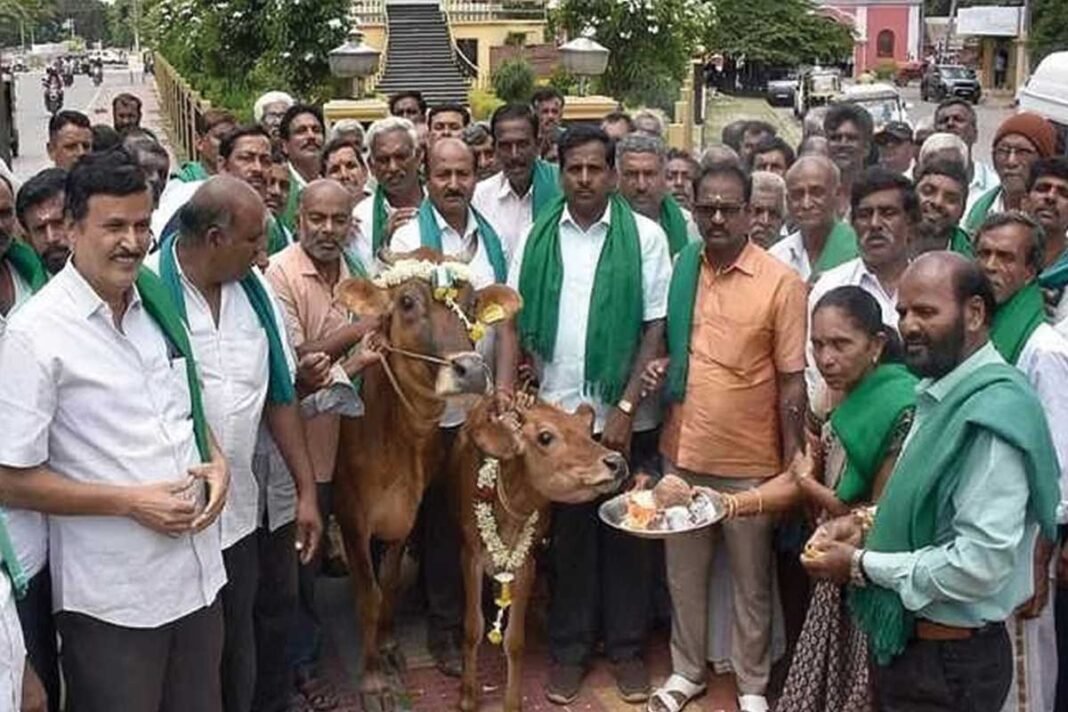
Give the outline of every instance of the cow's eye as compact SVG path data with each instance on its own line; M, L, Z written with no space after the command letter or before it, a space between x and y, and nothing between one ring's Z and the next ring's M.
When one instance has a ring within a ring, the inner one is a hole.
M539 444L543 446L547 446L551 444L554 440L554 436L552 432L548 431L541 431L537 437Z
M399 303L402 309L407 311L412 309L415 305L415 300L411 295L407 294L402 294L399 300Z

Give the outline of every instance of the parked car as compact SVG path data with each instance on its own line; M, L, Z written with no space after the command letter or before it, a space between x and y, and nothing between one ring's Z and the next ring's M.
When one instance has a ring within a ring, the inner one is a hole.
M794 114L799 118L803 118L810 108L828 103L841 91L842 84L840 72L835 69L826 69L815 67L803 71L799 76L794 101Z
M15 103L14 79L7 69L0 70L0 159L10 165L12 157L18 157L19 147L19 138L15 123L16 108Z
M873 121L874 132L878 133L882 127L891 122L903 122L912 125L908 115L909 105L904 101L896 88L888 83L873 83L847 86L840 94L835 97L834 103L854 103L866 109L871 116Z
M766 92L767 101L773 105L780 105L793 106L798 82L798 75L796 71L790 70L771 74L772 78L767 81Z
M1068 150L1068 51L1050 53L1039 64L1025 85L1018 91L1017 98L1018 108L1022 111L1032 111L1040 114L1052 123L1058 134L1058 153L1065 154Z
M953 96L966 99L976 104L980 101L982 90L974 71L970 68L959 65L935 64L928 67L921 81L920 90L921 98L925 101L933 101L938 102Z
M894 82L897 86L902 87L906 86L913 80L921 80L925 71L925 62L912 60L900 64L898 67L894 77Z

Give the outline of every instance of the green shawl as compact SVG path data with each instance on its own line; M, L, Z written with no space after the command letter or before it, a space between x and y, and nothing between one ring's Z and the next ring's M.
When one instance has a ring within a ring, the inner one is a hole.
M284 249L293 242L286 228L281 221L272 215L268 215L267 231L268 235L268 242L267 249L268 255L272 255Z
M30 246L13 238L10 246L4 257L22 280L28 284L32 292L36 292L48 282L48 275L43 263L34 249Z
M548 361L553 359L559 319L566 316L563 310L587 308L589 313L586 341L584 372L585 390L596 395L604 402L613 403L620 398L626 386L641 337L643 321L643 303L641 248L635 217L622 197L613 194L609 202L610 224L595 271L591 299L588 305L573 304L563 305L560 301L564 274L559 225L566 203L562 197L540 213L527 238L519 278L519 289L524 305L518 316L518 328L522 347Z
M470 211L474 216L477 226L478 234L494 272L496 281L501 284L507 280L507 262L497 233L478 211L472 207ZM442 253L441 229L435 214L435 209L429 199L424 199L421 205L417 216L420 235L421 245Z
M975 235L987 217L998 197L1002 195L1002 187L998 186L981 195L966 216L964 223L964 229L971 235Z
M342 257L352 278L368 278L368 274L366 269L361 260L354 251L347 248L342 248Z
M677 256L669 287L666 330L669 355L670 359L666 382L666 396L670 402L681 402L685 395L688 372L690 343L701 262L703 243L691 242L684 247Z
M1038 279L1040 286L1046 289L1062 289L1068 285L1068 250L1064 250L1055 262L1048 267L1040 274Z
M195 182L205 180L211 177L202 164L198 161L192 161L184 163L175 178L182 182Z
M975 256L974 249L969 233L958 226L955 226L949 242L948 249L969 259L974 259Z
M670 254L674 258L690 241L685 217L677 201L672 195L667 194L662 201L660 212L659 223L667 235Z
M545 206L549 205L561 195L559 184L559 170L556 165L540 159L535 159L532 171L532 221L535 220Z
M146 268L142 267L135 284L146 312L160 328L165 338L171 345L186 361L186 372L190 397L191 416L196 444L202 462L208 462L212 459L207 425L204 412L200 384L193 352L184 323L177 307L162 280Z
M880 552L907 552L938 544L939 523L952 518L954 493L968 476L958 466L979 432L986 429L1016 448L1024 456L1030 493L1028 513L1041 526L1043 535L1055 541L1057 534L1055 510L1060 497L1056 455L1042 408L1024 377L1016 368L1005 364L989 364L976 369L953 388L914 429L881 498L874 523L865 543L866 550ZM905 609L896 591L874 585L850 591L850 605L858 627L867 634L875 661L884 666L903 651L913 632L915 614Z
M290 188L285 207L279 219L286 228L291 232L295 231L301 195L303 190L303 178L297 174L293 167L289 165L290 177Z
M846 504L870 499L875 477L882 464L893 433L902 413L915 405L917 378L901 364L880 365L866 376L833 411L830 418L831 425L846 452L846 467L836 489L837 498Z
M812 267L812 274L814 278L826 271L858 257L859 251L856 233L850 225L843 221L837 221L828 236L826 242L818 259Z
M1045 321L1044 302L1041 290L1036 282L1032 282L1021 289L1006 302L997 308L993 318L990 330L990 339L1004 359L1011 364L1015 365L1024 346L1037 327Z
M273 404L287 404L296 401L296 394L285 352L284 343L277 327L270 296L249 268L250 272L240 280L240 284L267 337L268 345L268 384L267 401ZM161 279L171 297L181 321L188 323L184 291L182 286L177 263L176 249L177 237L171 234L161 245L159 266Z

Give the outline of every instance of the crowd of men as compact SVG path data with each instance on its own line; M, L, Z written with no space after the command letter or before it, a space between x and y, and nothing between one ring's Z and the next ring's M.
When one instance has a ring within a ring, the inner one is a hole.
M1068 161L1049 122L1024 112L1004 120L992 144L993 167L975 159L976 115L965 100L943 101L928 135L892 122L877 133L863 108L835 104L795 148L764 121L737 122L699 156L666 147L664 120L654 111L609 113L600 124L563 126L564 97L545 88L528 104L505 104L484 124L459 105L428 106L418 91L391 96L388 119L326 125L320 109L273 91L256 100L250 125L217 108L197 115L195 160L177 167L142 120L137 97L116 98L113 126L94 125L78 111L59 111L48 124L50 167L21 183L0 175L0 561L0 709L97 712L326 710L341 703L319 664L324 638L314 578L333 566L327 538L341 418L362 416L358 376L381 361L383 337L374 321L352 320L333 296L339 282L389 270L385 257L427 248L467 258L475 287L506 283L523 297L523 311L479 344L503 393L532 377L541 398L566 410L592 405L595 436L630 459L634 487L648 487L667 471L724 495L756 491L797 463L809 418L827 418L837 401L817 366L807 336L814 305L841 287L858 287L875 299L884 325L904 342L906 364L925 381L902 459L933 443L931 428L976 428L985 437L928 496L938 503L911 515L929 538L886 549L886 524L868 549L850 523L820 527L817 563L799 564L805 516L759 511L665 546L605 528L593 504L555 505L544 560L550 575L547 699L562 706L576 701L595 656L608 658L622 699L658 712L677 712L708 689L710 668L733 671L742 712L769 710L771 665L797 641L812 580L829 580L887 594L911 628L889 659L876 659L872 698L880 710L1068 710L1058 659L1068 661L1068 556L1056 531L1068 518ZM411 546L420 564L430 650L441 673L458 676L463 630L458 531L443 470L426 489ZM655 690L645 660L652 630L670 618L672 675ZM985 366L1009 363L1023 375L983 379L965 404L957 391ZM440 422L446 448L464 425L465 409L450 403ZM1012 402L1004 430L972 413ZM1057 456L1051 465L1038 451L1048 442Z

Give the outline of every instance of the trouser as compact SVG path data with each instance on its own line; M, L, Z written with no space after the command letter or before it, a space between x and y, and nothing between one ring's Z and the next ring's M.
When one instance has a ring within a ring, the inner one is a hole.
M256 645L253 614L258 582L258 545L256 532L252 532L233 544L222 552L228 581L221 592L224 624L224 641L221 666L223 707L226 712L250 712L256 677Z
M1068 587L1058 585L1054 589L1055 620L1058 660L1058 673L1056 695L1056 712L1068 712Z
M620 533L602 524L596 511L605 498L599 498L593 502L581 504L554 504L552 509L551 542L548 554L551 578L551 594L548 625L550 655L555 662L567 665L584 665L588 663L599 635L603 638L605 655L614 663L640 657L646 640L650 616L653 585L653 547L650 541Z
M296 524L291 522L270 532L266 519L256 533L259 558L259 574L253 614L256 648L256 678L252 709L258 712L278 712L285 709L292 687L292 678L287 649L296 611L298 592L298 557L295 548Z
M220 712L222 708L220 669L223 640L222 605L217 599L213 604L160 627L148 629L129 628L108 623L83 614L66 611L57 614L56 623L63 641L63 671L65 686L74 712Z
M52 611L52 590L50 569L46 566L29 580L25 596L17 602L17 609L29 662L42 683L48 696L50 712L58 712L60 708L60 688L56 629Z
M316 580L322 566L322 553L325 547L326 529L332 509L332 483L316 483L317 499L320 516L324 526L323 540L314 558L306 565L298 567L298 602L295 619L289 643L290 659L294 669L306 668L313 665L318 661L322 640L321 623L316 606L315 596Z
M667 573L673 608L671 644L673 671L694 683L702 683L706 678L709 574L716 540L721 535L727 550L734 610L731 632L731 658L740 694L765 694L771 667L772 583L774 521L769 515L732 520L688 534L669 537L665 542ZM764 480L703 475L676 469L676 473L694 485L700 485L724 492L736 492L756 486Z
M911 640L902 654L894 658L888 666L873 665L873 677L876 705L879 712L997 712L1003 704L1012 681L1012 649L1004 624L989 624L968 639L944 641Z
M21 710L23 676L27 656L14 599L14 593L6 573L0 571L0 710Z
M420 578L427 604L427 640L432 653L457 647L461 641L464 612L464 601L460 559L461 537L457 515L453 510L447 472L449 457L459 428L441 428L441 448L442 458L436 465L436 472L424 494L417 518L417 526L420 556Z

